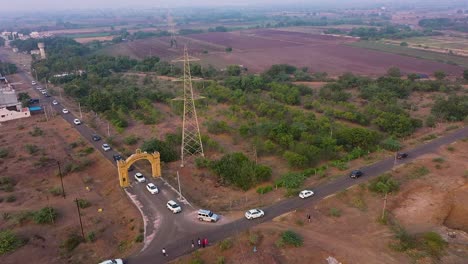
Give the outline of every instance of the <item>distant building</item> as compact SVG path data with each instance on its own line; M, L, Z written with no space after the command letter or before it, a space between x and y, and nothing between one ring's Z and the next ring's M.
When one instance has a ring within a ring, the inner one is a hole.
M30 53L32 55L40 55L40 50L39 49L37 50L31 50Z

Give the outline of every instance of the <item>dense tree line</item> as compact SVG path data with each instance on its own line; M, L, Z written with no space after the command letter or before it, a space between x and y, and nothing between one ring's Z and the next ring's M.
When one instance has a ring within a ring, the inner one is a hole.
M401 25L387 25L379 29L375 27L365 27L353 28L348 34L351 36L356 36L362 39L378 39L383 38L396 39L400 39L412 37L429 36L440 35L443 33L433 31L429 29L422 31L412 30L410 27ZM333 34L338 34L343 32L336 32Z
M11 74L15 74L17 72L17 68L16 64L11 63L7 62L4 62L0 60L0 74L4 76Z
M455 30L463 32L468 32L468 18L464 17L466 18L458 18L454 19L448 18L428 18L422 19L418 22L419 26L429 29L446 30Z

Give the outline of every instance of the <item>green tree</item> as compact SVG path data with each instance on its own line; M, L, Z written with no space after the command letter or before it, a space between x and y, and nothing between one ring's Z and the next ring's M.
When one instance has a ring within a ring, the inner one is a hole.
M372 179L368 187L370 191L382 194L385 194L397 191L399 188L399 184L395 179L394 180L390 174L384 174L373 180Z
M241 67L238 65L231 65L227 66L226 72L228 76L239 76L241 73Z
M461 121L465 119L468 115L468 96L464 95L462 96L452 95L445 99L441 99L437 100L431 110L431 113L437 117L443 118L443 119L451 121Z
M178 155L176 151L174 150L176 146L170 145L164 141L163 141L157 139L153 138L143 142L141 147L142 151L145 151L151 153L156 151L160 153L160 157L161 161L168 162L170 162L178 160Z
M397 78L401 77L401 72L399 68L397 67L390 67L387 71L387 75L391 77L395 77Z
M371 149L377 145L380 139L380 136L378 132L369 129L357 127L345 127L337 131L336 136L338 144L343 146L349 150L353 149L357 147L367 150Z
M465 69L463 72L463 77L465 81L468 81L468 69Z
M434 72L434 77L438 80L442 80L446 77L446 73L442 71L438 71Z

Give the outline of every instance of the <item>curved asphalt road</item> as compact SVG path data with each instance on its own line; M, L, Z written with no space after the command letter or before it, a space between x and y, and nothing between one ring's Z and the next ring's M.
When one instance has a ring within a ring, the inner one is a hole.
M311 188L316 192L314 196L308 199L301 199L297 197L284 200L268 207L263 208L265 212L265 217L253 220L240 219L224 224L223 218L219 223L200 223L196 220L196 210L188 206L184 206L181 214L174 215L165 208L166 201L170 199L176 200L177 194L159 179L147 179L154 183L161 189L161 194L151 195L145 189L144 184L133 183L126 191L129 196L141 210L145 224L145 245L142 251L126 260L128 264L165 263L196 250L191 248L191 241L197 238L208 238L210 243L216 242L264 222L269 221L276 217L299 208L313 205L325 197L331 195L355 185L369 180L390 170L394 164L394 158L391 157L363 168L364 176L354 179L344 176L333 181ZM397 161L397 165L405 164L424 154L433 152L443 145L468 137L468 127L465 127L406 152L410 155L407 159ZM64 108L60 105L52 105L53 97L46 98L41 95L41 105L50 105L68 122L76 128L78 132L115 165L113 158L114 151L104 152L101 147L102 141L94 142L91 138L94 131L85 125L74 125L72 120L76 118L72 113L64 114L60 111ZM29 83L33 80L26 72L20 70L19 74ZM160 250L165 247L169 257L163 257ZM116 177L116 185L118 181Z

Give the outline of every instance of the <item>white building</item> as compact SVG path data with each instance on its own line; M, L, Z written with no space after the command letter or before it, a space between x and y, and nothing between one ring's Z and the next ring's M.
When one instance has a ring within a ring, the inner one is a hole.
M0 76L0 122L4 122L12 120L21 118L30 117L30 112L28 108L23 108L20 101L18 101L17 96L15 91L10 85L5 77Z

